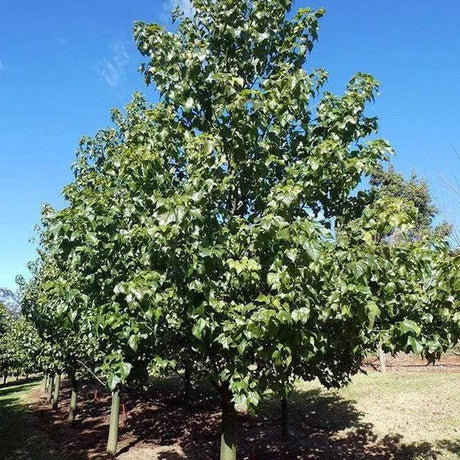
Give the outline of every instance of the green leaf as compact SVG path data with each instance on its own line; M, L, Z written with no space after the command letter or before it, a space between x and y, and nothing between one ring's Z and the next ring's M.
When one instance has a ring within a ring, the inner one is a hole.
M206 322L203 318L199 318L197 322L194 325L192 329L192 333L196 338L200 339L202 336L203 330L204 330L206 326Z
M121 366L121 376L125 381L130 374L132 367L131 363L123 362Z
M139 335L132 335L129 337L128 344L134 352L137 352L138 348Z
M367 307L369 323L369 327L372 328L374 327L375 319L380 315L381 311L379 307L378 307L376 303L371 301L367 303L366 307Z
M400 323L399 324L399 329L401 333L402 334L411 333L415 333L415 335L420 335L421 331L421 329L419 325L413 321L408 319L406 319Z
M417 341L415 337L411 336L409 336L407 340L407 344L412 348L412 350L415 354L420 355L423 350L423 345L418 341Z

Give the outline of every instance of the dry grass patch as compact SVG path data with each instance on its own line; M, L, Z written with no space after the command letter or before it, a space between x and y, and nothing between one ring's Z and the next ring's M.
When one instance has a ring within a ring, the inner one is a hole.
M357 375L349 386L340 390L327 391L315 383L305 383L299 386L300 393L295 397L296 401L303 394L314 390L318 391L318 401L323 397L333 397L343 401L348 401L359 415L348 427L337 431L337 436L349 436L351 432L358 432L363 426L375 436L375 443L398 443L407 458L418 458L451 460L460 458L460 373L404 372L395 372L383 374L373 372L367 375Z

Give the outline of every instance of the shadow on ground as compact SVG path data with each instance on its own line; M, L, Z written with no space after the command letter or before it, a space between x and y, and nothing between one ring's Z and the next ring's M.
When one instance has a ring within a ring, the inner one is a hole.
M379 440L373 430L373 426L363 421L363 414L357 410L355 401L344 399L332 393L326 394L317 389L297 393L290 399L290 436L288 442L282 442L280 433L279 402L272 400L265 400L257 417L239 416L239 435L238 458L251 460L330 459L436 459L440 448L455 453L459 451L460 443L450 440L439 441L436 446L427 443L404 444L401 435L391 435ZM191 459L201 460L218 458L219 444L220 415L218 401L208 390L195 394L191 404L186 406L174 396L178 392L173 390L177 381L140 396L138 392L125 392L121 398L127 413L126 419L121 410L120 438L118 459L159 459L168 460ZM64 385L63 396L59 411L51 411L39 389L35 394L33 417L40 427L52 441L58 451L73 459L103 459L108 431L110 400L102 388L98 388L98 398L94 401L94 385L82 387L78 421L71 427L67 422L67 410L70 390Z
M58 458L54 449L47 436L43 433L30 421L26 403L24 401L24 397L37 386L38 379L29 379L25 381L13 382L0 386L0 459L5 460L53 460Z

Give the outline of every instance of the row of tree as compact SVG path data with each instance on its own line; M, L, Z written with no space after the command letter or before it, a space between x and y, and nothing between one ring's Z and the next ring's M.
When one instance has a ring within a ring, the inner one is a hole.
M43 209L39 254L31 281L22 285L22 312L35 326L43 343L40 365L49 378L64 372L71 379L73 421L80 379L91 374L109 387L113 397L108 456L116 455L120 389L134 381L147 382L153 371L181 373L188 389L193 381L209 379L222 397L221 459L236 459L236 419L238 409L256 410L264 391L271 390L279 396L286 416L286 400L297 379L317 379L327 387L345 385L360 368L362 358L380 343L385 352L411 351L434 359L458 340L460 316L455 295L459 287L458 259L439 235L416 233L419 213L413 203L388 194L357 189L364 178L381 174L380 166L391 150L384 140L368 138L377 131L377 119L365 115L365 106L374 98L379 84L368 74L355 74L341 97L325 91L326 71L305 72L304 63L315 42L322 10L302 9L291 15L292 0L193 0L193 16L187 18L177 9L172 16L178 23L174 34L155 24L135 24L135 42L147 61L142 68L147 84L154 84L160 97L154 106L137 93L124 112L113 111L114 126L81 141L74 167L74 181L63 190L67 205L60 211L47 206Z
M6 384L9 376L15 376L17 380L21 375L27 377L40 369L37 363L37 359L40 354L41 342L36 330L32 323L23 318L16 318L7 307L0 303L0 374L3 378L3 384Z

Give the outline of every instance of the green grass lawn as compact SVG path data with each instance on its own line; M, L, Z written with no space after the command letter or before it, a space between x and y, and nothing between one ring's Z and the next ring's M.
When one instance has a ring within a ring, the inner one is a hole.
M58 458L55 454L46 436L38 430L27 413L27 403L25 399L29 393L39 386L38 380L27 383L12 383L5 387L0 387L0 459L5 460L43 460L48 459L52 460Z

